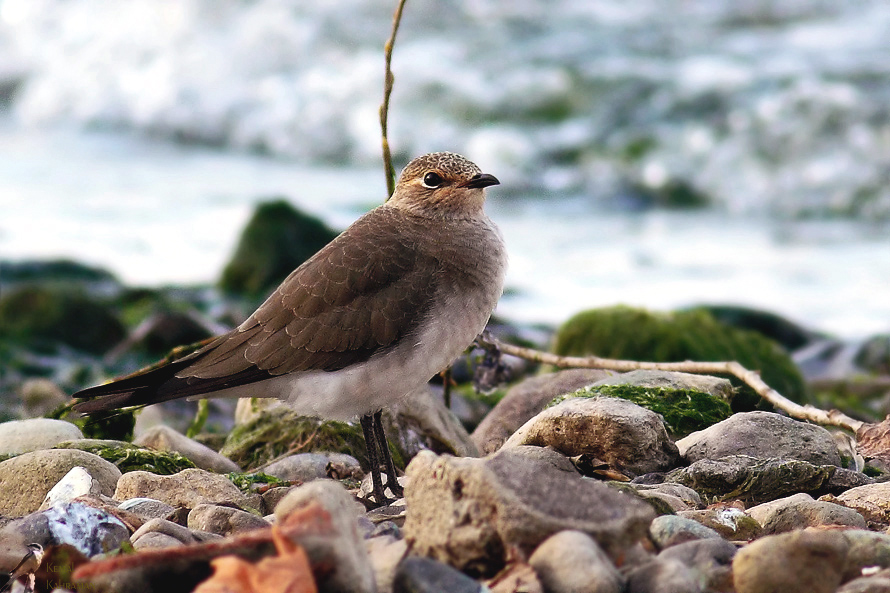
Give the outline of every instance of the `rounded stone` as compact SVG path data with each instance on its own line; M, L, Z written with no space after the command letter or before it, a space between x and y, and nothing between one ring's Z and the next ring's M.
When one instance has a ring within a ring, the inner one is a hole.
M191 510L188 516L187 526L190 529L213 533L226 536L236 533L269 527L270 523L258 516L238 509L211 504L200 504Z
M115 500L121 501L133 498L152 498L176 507L194 508L202 503L242 503L245 497L237 487L227 478L218 474L195 468L190 468L169 476L164 476L142 471L129 472L120 479L113 496Z
M660 550L684 542L703 539L722 539L719 533L695 520L674 515L662 515L654 519L649 527L650 535L653 541Z
M534 569L546 591L562 591L574 593L621 593L624 589L624 579L610 559L594 540L586 534L578 531L567 530L554 534L539 545L529 559L530 566Z
M79 428L73 424L65 421L46 418L31 418L33 419L11 421L0 424L0 455L6 456L17 455L38 450L49 449L64 441L82 439L83 435Z
M733 561L733 573L736 593L834 593L842 581L849 545L843 534L835 531L794 531L794 532L764 537L750 544L738 552Z
M817 465L828 465L841 466L841 461L837 446L830 433L823 427L799 421L772 412L756 411L734 414L729 418L677 441L681 455L690 463L704 459L716 459L737 455L743 455L761 459L779 458L804 461Z
M630 401L611 397L574 398L566 400L542 412L530 420L512 435L504 445L504 449L525 445L553 448L566 456L589 455L608 464L611 468L636 475L667 470L677 466L680 461L677 448L669 437L662 418L657 414Z
M172 451L178 453L191 461L198 467L205 470L220 473L240 472L241 468L231 460L206 446L193 440L171 428L164 425L157 425L148 429L134 440L134 444L160 451Z
M100 494L108 496L113 494L121 473L115 465L93 454L77 450L48 449L26 453L0 463L0 490L3 494L0 498L0 515L10 517L23 516L35 511L40 507L48 492L73 468L78 466L84 468L96 482Z

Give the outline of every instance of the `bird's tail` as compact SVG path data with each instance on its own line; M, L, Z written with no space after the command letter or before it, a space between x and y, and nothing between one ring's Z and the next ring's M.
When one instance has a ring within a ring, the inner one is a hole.
M189 357L159 367L141 371L110 383L81 390L73 395L77 401L73 407L74 411L85 414L128 407L138 407L178 398L172 390L162 390L162 386L175 378L175 374L189 365L194 361Z

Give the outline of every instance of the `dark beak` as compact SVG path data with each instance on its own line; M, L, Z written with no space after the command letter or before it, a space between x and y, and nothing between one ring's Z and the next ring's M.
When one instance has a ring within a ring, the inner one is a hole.
M469 180L461 184L462 187L469 188L483 188L494 185L500 184L499 180L492 175L483 173L475 175Z

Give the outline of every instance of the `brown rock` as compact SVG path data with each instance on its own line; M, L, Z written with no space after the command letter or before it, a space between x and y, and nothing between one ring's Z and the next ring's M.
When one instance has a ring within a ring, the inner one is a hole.
M677 448L669 437L660 415L626 400L609 397L571 398L545 410L530 420L508 439L503 449L523 445L531 445L553 448L567 456L587 455L599 459L618 471L636 475L667 470L677 466L680 461Z
M245 502L245 497L235 485L224 476L196 468L190 468L169 476L159 475L143 471L127 472L118 483L113 498L119 501L135 498L151 498L174 506L192 509L200 504L213 503L228 503L237 504Z
M210 504L199 504L189 512L187 525L189 529L198 530L226 536L236 533L269 527L269 522L258 516L245 511L229 507Z
M764 537L748 545L737 553L733 561L733 574L736 593L834 593L842 581L849 544L842 533L835 531L815 531L805 530Z
M550 535L568 529L579 530L593 537L608 554L618 554L644 536L654 513L650 506L636 498L611 489L603 483L583 478L577 473L565 457L553 451L531 447L517 447L484 459L454 458L421 451L409 465L406 473L410 479L405 490L408 512L403 531L414 553L435 558L470 574L491 576L505 565L509 550L524 550L529 553Z
M479 424L470 437L484 456L498 450L508 438L526 422L542 411L547 404L556 397L576 390L596 382L610 375L610 371L595 369L569 369L527 379L509 389L507 393Z
M121 474L115 465L93 454L76 450L62 450L46 449L23 454L0 463L0 510L0 516L13 517L20 517L36 511L41 505L48 492L74 467L79 466L85 468L98 486L99 493L108 496L112 494Z

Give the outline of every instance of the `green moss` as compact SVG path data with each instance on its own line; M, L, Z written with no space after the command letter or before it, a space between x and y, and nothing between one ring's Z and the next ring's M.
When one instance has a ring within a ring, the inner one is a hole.
M675 437L685 436L692 432L706 428L729 417L732 413L729 403L722 399L701 391L689 389L678 389L659 387L645 387L629 385L587 386L575 392L557 397L547 406L550 407L570 398L579 397L587 398L601 396L625 399L659 414L664 418L668 429Z
M0 300L0 337L28 346L41 346L54 343L61 343L76 349L95 354L104 353L125 337L125 328L111 308L90 297L79 288L27 286L4 295Z
M291 482L277 478L273 476L259 472L255 473L239 473L233 472L225 475L230 480L241 490L246 493L252 493L255 485L268 485L272 487L287 487L292 485Z
M779 345L756 332L737 329L721 323L704 310L681 311L672 313L656 313L624 306L585 311L574 316L558 329L553 349L556 354L571 356L597 355L602 357L656 362L697 361L723 361L736 360L748 369L759 371L765 382L788 398L800 403L807 400L807 388L801 373L790 357ZM734 411L752 410L761 400L755 393L733 377L729 377L735 386L743 386L732 405Z
M336 421L327 421L301 416L284 407L276 407L261 412L255 419L243 425L236 426L229 435L220 453L245 469L253 469L283 455L310 452L340 452L349 454L359 460L363 467L368 467L367 452L361 426ZM390 449L396 464L404 467L403 461L391 445Z
M62 419L75 424L87 439L108 439L122 441L130 441L133 437L136 410L131 409L99 411L86 416L72 412L73 402L62 405L46 416L49 418Z
M56 448L65 449L76 449L92 453L114 464L124 473L132 471L145 471L161 475L171 475L186 469L197 467L193 462L176 452L166 452L143 448L129 443L112 441L90 440L83 441L71 441L59 444Z
M335 237L337 233L329 228L318 218L300 212L283 199L259 204L253 216L244 229L233 257L224 269L219 285L223 290L251 297L263 296L280 283L289 273Z

